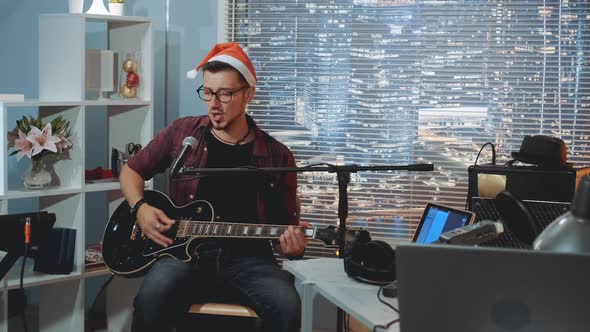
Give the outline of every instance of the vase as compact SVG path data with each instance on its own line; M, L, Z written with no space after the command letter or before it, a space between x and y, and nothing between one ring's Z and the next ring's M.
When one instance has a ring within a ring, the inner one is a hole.
M122 16L123 14L124 7L124 3L117 3L109 2L108 5L109 12L111 15Z
M41 158L39 159L32 159L32 166L25 173L23 177L23 182L25 187L29 189L40 189L45 188L51 185L52 181L52 173L48 168L48 164Z

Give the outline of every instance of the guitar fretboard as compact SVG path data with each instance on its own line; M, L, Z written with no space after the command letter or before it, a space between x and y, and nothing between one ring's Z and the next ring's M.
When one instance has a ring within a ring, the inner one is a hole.
M278 239L290 226L280 225L249 224L237 223L209 222L186 220L177 220L178 226L176 237L190 237L194 236L201 237L214 237L237 238L275 239ZM316 227L305 228L294 226L302 231L305 236L309 238L315 238L316 231Z

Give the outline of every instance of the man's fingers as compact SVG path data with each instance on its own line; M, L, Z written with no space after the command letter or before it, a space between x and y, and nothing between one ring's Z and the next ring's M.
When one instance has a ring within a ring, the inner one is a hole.
M300 227L307 228L311 227L311 223L304 221L300 221L299 224Z
M154 239L151 240L160 246L163 247L167 247L167 244L161 240L159 239L154 238Z
M167 216L163 211L159 210L157 210L156 215L158 219L158 221L169 229L175 222L176 221L172 219Z
M297 247L300 248L305 248L307 245L307 239L302 233L298 232L298 233L294 235L295 241L297 243Z
M285 250L289 251L291 246L291 240L288 234L288 232L286 232L281 236L280 241L284 251Z
M158 229L155 229L148 233L149 234L148 238L149 238L156 243L161 246L166 247L173 242L173 241L158 231Z
M293 242L297 247L298 249L306 247L307 243L307 239L301 230L293 228L291 233L293 241ZM304 223L307 224L309 223Z

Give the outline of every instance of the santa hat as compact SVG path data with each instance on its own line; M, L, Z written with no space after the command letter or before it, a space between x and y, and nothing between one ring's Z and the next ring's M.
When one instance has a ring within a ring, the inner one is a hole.
M187 78L193 80L197 77L198 70L208 62L216 61L223 62L228 64L240 72L246 80L251 86L255 86L257 79L254 67L248 56L236 42L229 42L225 43L216 44L194 70L187 72Z

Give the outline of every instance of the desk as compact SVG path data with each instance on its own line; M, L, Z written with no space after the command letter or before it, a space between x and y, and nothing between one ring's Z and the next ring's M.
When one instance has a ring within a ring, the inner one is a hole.
M344 270L343 260L335 258L321 258L315 259L283 262L283 268L292 274L301 284L303 289L302 302L302 332L312 332L313 324L313 309L315 295L319 294L335 305L340 308L371 329L376 325L385 325L389 322L398 318L398 314L377 299L378 286L371 285L359 282L348 277ZM399 332L399 322L395 322L387 331L394 332ZM393 307L398 308L397 299L385 298Z

